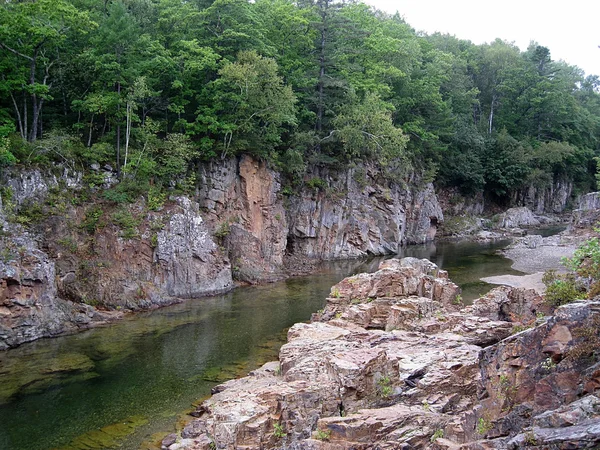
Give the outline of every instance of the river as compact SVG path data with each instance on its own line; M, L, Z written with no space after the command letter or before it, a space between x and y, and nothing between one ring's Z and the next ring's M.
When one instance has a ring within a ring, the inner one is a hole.
M192 403L210 394L210 388L219 382L243 375L267 361L275 359L279 348L284 341L286 329L296 322L307 321L312 313L323 307L331 286L346 276L360 272L377 270L378 260L366 262L354 261L324 264L321 273L262 286L239 288L225 295L186 301L180 304L136 315L106 327L90 330L74 335L36 341L5 352L0 352L0 450L72 450L122 448L128 449L153 448L144 442L156 441L156 433L170 430L184 418ZM515 272L510 269L510 261L496 254L496 250L508 244L504 241L487 244L465 242L406 247L401 256L427 257L449 271L451 279L462 286L464 299L472 299L489 290L490 286L479 281L481 277Z

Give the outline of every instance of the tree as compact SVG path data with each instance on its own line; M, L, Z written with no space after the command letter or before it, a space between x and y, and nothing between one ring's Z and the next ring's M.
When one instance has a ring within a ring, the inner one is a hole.
M2 78L13 104L18 128L22 137L34 142L39 137L41 129L41 116L44 102L51 99L50 90L52 83L52 68L62 56L62 47L67 38L95 26L86 13L78 10L65 0L38 0L34 2L4 2L0 10L0 47L3 58L11 63L2 66L3 71Z
M208 132L219 136L219 142L215 146L222 158L239 150L254 152L262 156L267 155L280 141L285 126L292 126L296 124L295 109L296 98L289 86L284 85L282 77L278 73L278 67L274 59L262 57L254 51L243 51L238 54L235 62L225 64L219 71L219 78L212 83L212 95L209 103L200 107L197 122Z

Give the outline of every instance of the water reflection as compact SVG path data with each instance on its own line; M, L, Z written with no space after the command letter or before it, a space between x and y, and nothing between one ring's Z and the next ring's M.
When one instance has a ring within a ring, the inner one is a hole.
M90 330L76 335L37 341L0 354L0 448L15 450L77 449L136 448L158 430L171 430L179 413L189 408L192 402L209 394L215 383L244 374L266 361L274 359L285 338L285 329L295 323L309 320L311 313L323 307L331 286L344 277L356 273L376 270L381 259L366 261L348 261L323 264L321 273L273 284L238 289L222 296L187 301L181 304L141 314L105 328ZM503 242L491 244L453 243L410 247L403 250L402 256L427 257L449 271L452 278L464 287L466 299L488 289L478 281L479 277L509 272L510 262L494 253Z

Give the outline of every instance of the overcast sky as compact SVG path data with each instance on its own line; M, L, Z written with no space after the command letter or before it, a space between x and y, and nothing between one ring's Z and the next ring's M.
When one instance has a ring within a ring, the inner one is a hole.
M498 1L472 0L363 0L379 9L392 13L398 11L413 28L430 33L438 31L471 41L477 44L493 41L497 37L516 44L524 51L532 39L542 45L548 47L554 60L562 59L581 68L588 74L600 74L600 0L563 1L565 0L502 0Z

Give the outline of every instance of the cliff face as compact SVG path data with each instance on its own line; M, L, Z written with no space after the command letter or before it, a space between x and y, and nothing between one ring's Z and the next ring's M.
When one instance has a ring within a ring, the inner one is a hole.
M4 233L0 240L2 255L0 263L0 349L23 342L92 326L122 315L123 311L145 309L174 303L182 299L220 293L233 288L233 278L252 283L277 280L287 276L286 261L292 259L303 261L348 258L395 253L399 245L434 239L437 224L444 220L432 186L405 188L382 180L375 168L367 168L359 178L354 170L335 171L314 169L307 177L304 187L284 195L278 174L249 156L205 165L201 171L201 184L196 202L186 197L172 197L158 210L151 209L143 199L129 206L102 200L97 190L89 187L79 174L44 175L35 170L16 173L4 180L5 208L1 215ZM106 184L115 183L112 174L103 173Z
M130 218L137 227L127 236L108 211L103 211L94 206L74 206L67 200L66 191L61 190L58 179L51 176L42 177L38 171L17 174L5 183L11 188L0 215L3 233L0 241L0 350L24 342L99 325L122 316L124 310L136 310L171 304L182 299L220 293L232 288L231 268L228 259L213 241L212 236L199 213L199 205L185 197L174 198L161 212L148 211L142 203L131 206ZM90 216L97 222L93 231L89 230ZM35 210L35 224L30 221Z
M223 231L223 244L228 250L236 276L243 281L254 281L284 277L283 267L287 257L323 260L339 259L396 253L400 245L410 243L422 243L433 239L439 223L443 222L443 215L432 186L405 188L382 179L375 168L367 168L358 175L356 169L337 171L315 168L306 176L304 185L293 192L282 192L279 175L248 156L238 161L234 159L221 164L208 165L203 171L200 204L206 212L206 218L216 232Z

